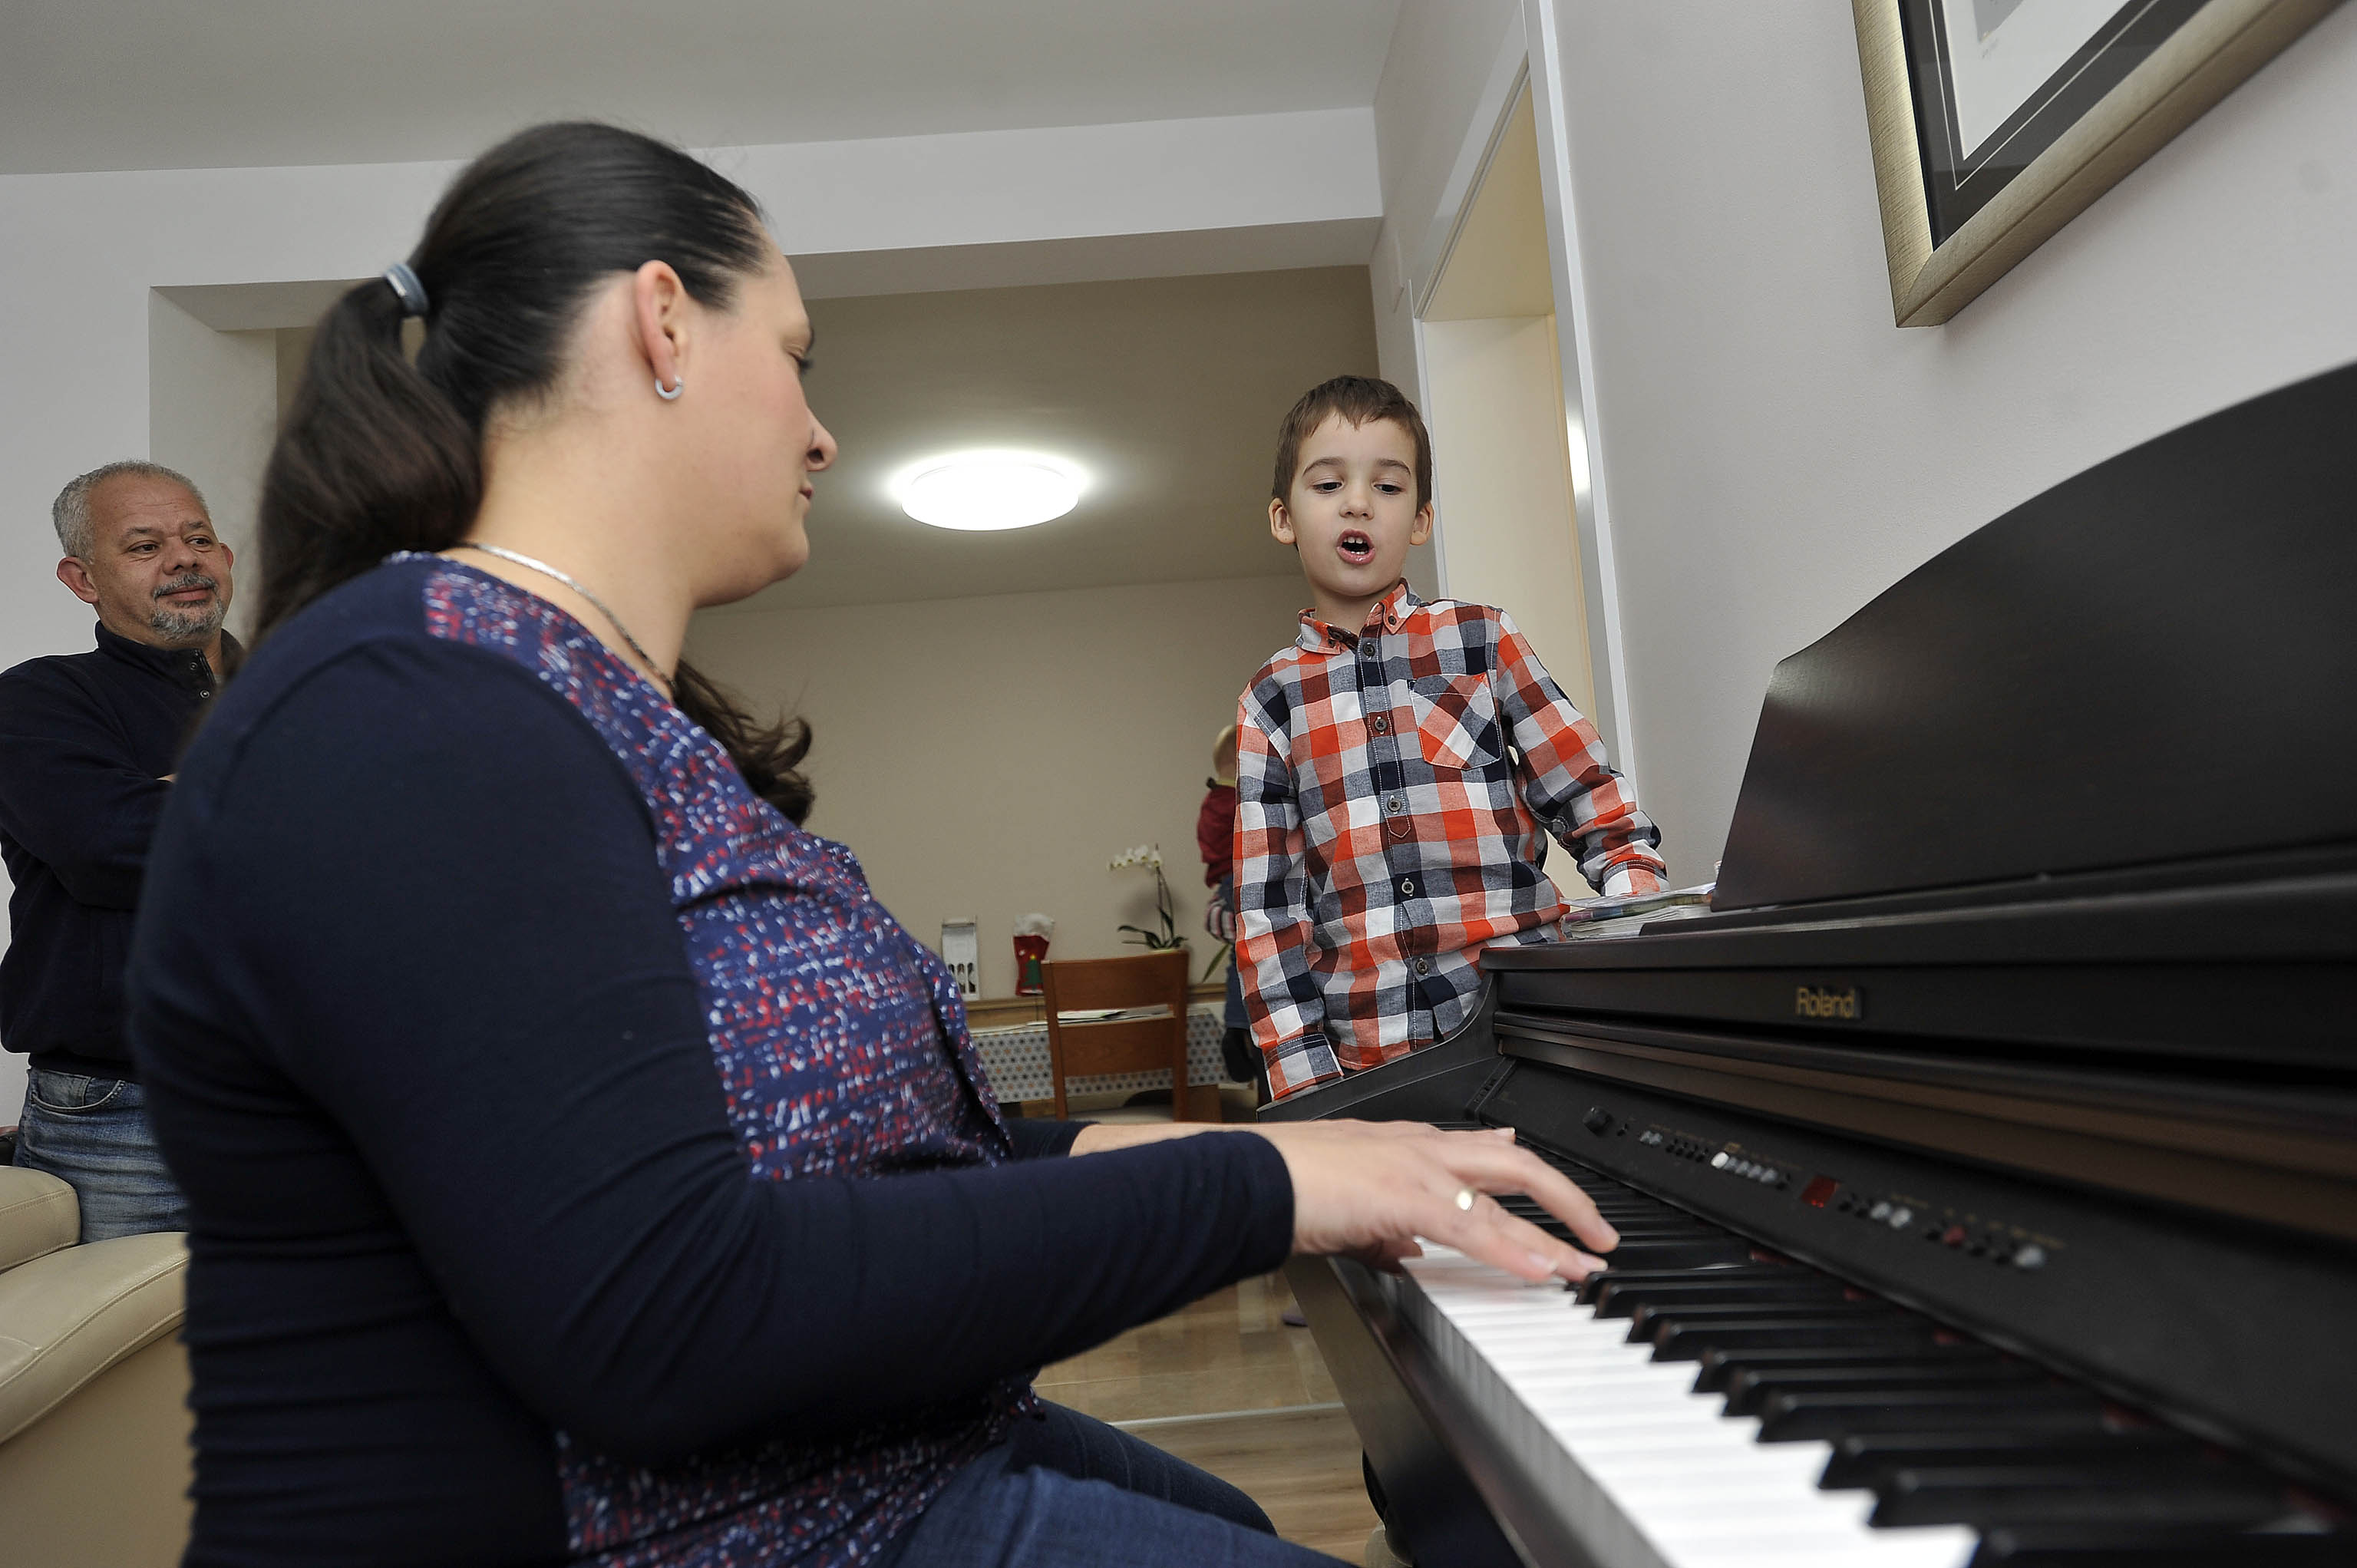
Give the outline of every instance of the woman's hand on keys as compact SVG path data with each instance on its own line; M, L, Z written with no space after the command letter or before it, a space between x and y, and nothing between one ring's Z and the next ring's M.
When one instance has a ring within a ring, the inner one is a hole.
M1299 1253L1349 1255L1385 1269L1420 1252L1417 1238L1442 1244L1534 1282L1553 1276L1575 1282L1605 1266L1604 1261L1504 1210L1492 1194L1524 1193L1554 1215L1593 1251L1608 1251L1619 1239L1585 1193L1557 1171L1515 1144L1512 1130L1442 1131L1417 1122L1318 1122L1261 1124L1253 1131L1276 1145L1292 1176L1295 1198L1295 1250Z

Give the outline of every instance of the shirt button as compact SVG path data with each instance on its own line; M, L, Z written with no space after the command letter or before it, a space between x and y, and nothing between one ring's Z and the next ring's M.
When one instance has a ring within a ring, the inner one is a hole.
M1412 879L1403 878L1398 886L1403 896L1413 897L1415 893L1415 885Z
M1404 800L1400 797L1395 795L1389 798L1387 804L1388 811L1394 813L1399 813L1404 808Z
M1389 727L1388 716L1379 714L1372 719L1371 727L1377 735L1387 734Z
M1428 959L1419 958L1415 961L1415 971L1419 975L1425 975L1428 973L1429 968Z

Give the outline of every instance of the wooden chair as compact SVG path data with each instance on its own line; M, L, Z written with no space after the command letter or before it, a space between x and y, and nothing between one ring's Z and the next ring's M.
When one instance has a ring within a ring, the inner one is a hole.
M1105 960L1047 961L1042 970L1055 1107L1059 1120L1068 1116L1067 1078L1168 1069L1172 1072L1172 1120L1189 1121L1188 1022L1189 952L1182 948ZM1156 1006L1167 1006L1170 1016L1103 1023L1061 1023L1060 1011Z

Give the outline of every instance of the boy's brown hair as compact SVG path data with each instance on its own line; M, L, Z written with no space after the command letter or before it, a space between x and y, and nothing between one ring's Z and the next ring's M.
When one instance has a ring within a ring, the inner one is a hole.
M1432 492L1432 462L1430 435L1417 408L1393 383L1378 379L1346 375L1331 379L1305 393L1286 416L1281 428L1273 481L1272 499L1287 504L1297 471L1301 444L1330 416L1339 415L1356 427L1376 419L1398 423L1410 434L1414 446L1417 507L1429 503Z

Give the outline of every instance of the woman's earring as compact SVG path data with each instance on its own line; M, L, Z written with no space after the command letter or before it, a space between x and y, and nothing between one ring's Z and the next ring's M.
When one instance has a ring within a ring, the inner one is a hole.
M684 387L683 375L675 379L673 385L667 389L663 386L661 377L656 377L655 389L659 396L665 401L676 401L683 392Z

